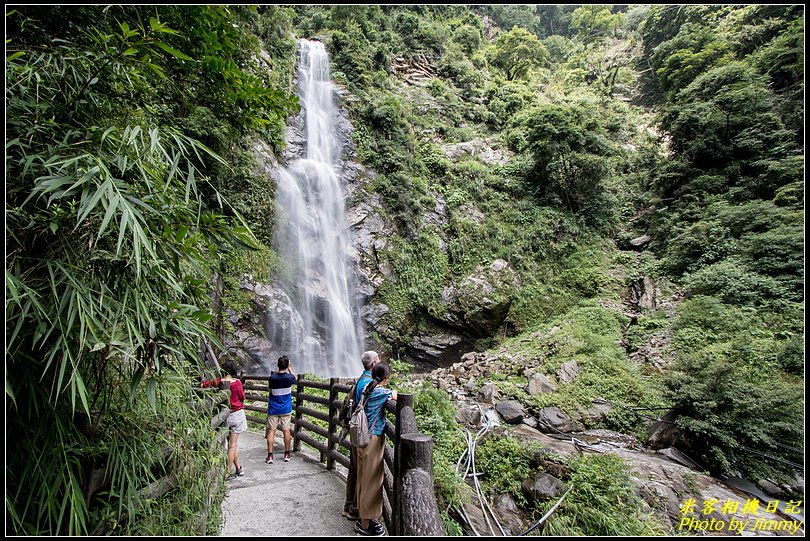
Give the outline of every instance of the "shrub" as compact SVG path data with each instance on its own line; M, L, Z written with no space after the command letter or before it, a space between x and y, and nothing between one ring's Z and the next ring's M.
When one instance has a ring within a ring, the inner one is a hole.
M755 313L727 305L712 297L698 297L681 304L673 344L677 357L673 370L666 378L667 396L674 404L679 415L676 423L684 429L688 441L692 443L694 456L712 473L739 473L755 480L762 478L789 479L794 470L783 461L762 461L760 452L788 461L794 458L785 446L802 447L803 435L803 388L800 382L780 374L778 362L772 352L780 344L766 338L775 330L766 328Z
M455 420L455 410L448 394L442 390L425 386L414 394L414 411L419 429L433 438L434 448L434 463L433 467L434 489L439 507L443 512L448 531L458 529L458 525L453 522L446 513L447 507L460 505L462 479L455 469L457 461L466 447L466 441Z
M587 536L642 536L659 535L663 533L661 526L653 521L648 515L642 513L642 503L629 480L629 476L623 460L615 455L605 454L603 455L587 455L570 459L567 464L572 468L571 477L565 481L571 491L556 512L548 520L543 531L544 535ZM556 501L548 501L538 506L534 513L538 517L552 506Z
M477 445L475 454L476 471L484 473L483 477L493 496L504 492L511 494L520 505L525 507L527 502L522 492L521 484L530 476L530 452L517 439L508 436L504 437L491 437Z

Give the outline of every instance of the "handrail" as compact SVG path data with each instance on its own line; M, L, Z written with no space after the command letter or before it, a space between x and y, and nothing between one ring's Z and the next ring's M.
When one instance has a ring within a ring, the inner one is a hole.
M418 535L444 536L444 530L433 490L432 463L433 442L432 437L419 433L413 409L413 395L399 392L397 402L390 401L385 404L386 410L394 415L393 427L387 426L384 432L386 439L384 451L383 517L390 535ZM319 451L321 461L327 469L334 470L337 462L348 468L350 464L350 443L347 438L339 439L341 430L337 419L342 400L340 396L349 393L355 379L331 378L328 383L307 380L298 374L293 406L294 442L293 449L299 453L301 442ZM240 377L244 387L259 391L259 386L252 384L246 387L246 380L266 382L265 390L269 393L269 376L245 374ZM251 393L250 400L268 403L268 397ZM328 397L305 393L307 389L322 393L328 391ZM265 420L253 416L246 416L252 421L263 425ZM251 404L250 411L258 411L262 409ZM317 438L325 438L325 443Z

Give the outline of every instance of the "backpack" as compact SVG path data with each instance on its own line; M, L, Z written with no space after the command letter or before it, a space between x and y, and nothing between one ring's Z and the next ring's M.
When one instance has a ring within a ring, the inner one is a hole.
M373 386L370 382L364 391L363 396L360 402L355 408L350 418L348 426L351 443L353 447L363 448L367 446L370 440L368 421L364 408Z
M338 425L344 428L348 428L349 422L355 407L355 400L357 385L357 381L355 383L347 394L339 410L338 417Z

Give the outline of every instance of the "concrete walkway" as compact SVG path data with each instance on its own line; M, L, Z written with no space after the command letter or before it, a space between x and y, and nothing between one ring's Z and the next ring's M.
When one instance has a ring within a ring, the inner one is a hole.
M329 471L315 459L305 455L314 452L302 444L302 453L293 453L291 462L283 463L283 441L279 432L276 432L275 463L265 464L266 452L266 441L263 435L248 431L240 435L238 442L239 456L245 475L227 483L228 491L222 505L223 524L220 536L356 536L353 522L341 516L345 493L345 483L337 473Z

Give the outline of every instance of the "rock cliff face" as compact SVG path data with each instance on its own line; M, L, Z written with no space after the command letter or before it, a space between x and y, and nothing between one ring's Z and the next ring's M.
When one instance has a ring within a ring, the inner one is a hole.
M427 323L403 333L401 316L377 299L377 293L386 281L397 283L398 277L390 262L394 258L392 236L398 234L397 225L388 219L382 198L369 188L377 174L356 161L356 147L352 140L353 128L345 104L353 97L340 87L336 96L337 114L334 126L342 153L336 165L346 187L346 223L350 233L349 256L353 262L353 271L357 289L354 293L355 299L363 307L361 314L366 331L365 347L388 351L395 348L421 370L450 365L474 349L473 340L493 336L505 320L520 283L518 274L509 262L501 259L477 268L467 276L446 284L441 295L441 308ZM240 287L253 299L250 312L231 316L234 320L243 322L237 336L228 338L234 346L242 345L244 362L260 363L279 354L277 346L287 336L301 331L296 325L301 319L288 295L278 287L256 282L252 277L243 276ZM286 135L287 145L278 161L262 143L255 144L254 152L260 169L255 174L277 179L277 169L302 155L306 144L303 120L298 115L289 124ZM447 246L444 230L448 222L447 208L442 195L435 193L436 204L423 215L420 222L439 232L439 248L446 252ZM483 140L446 149L448 157L471 154L500 163L508 159L507 151L490 151ZM283 325L270 325L274 319L284 319ZM245 325L245 321L254 321L256 325ZM402 343L403 334L407 341Z

